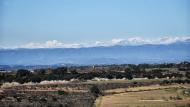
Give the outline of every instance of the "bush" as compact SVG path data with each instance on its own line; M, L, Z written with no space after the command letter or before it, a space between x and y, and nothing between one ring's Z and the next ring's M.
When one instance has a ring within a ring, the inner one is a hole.
M0 93L0 100L7 97L8 96L4 93Z
M57 101L57 98L56 97L52 97L52 101Z
M63 95L68 93L62 90L58 90L58 95Z
M186 96L190 96L190 88L186 88L188 89L183 90L183 94Z
M22 98L20 97L16 97L16 100L19 102L23 101L22 100Z
M39 99L41 100L39 101L43 102L47 102L47 98L43 97Z
M97 96L102 95L102 91L95 85L90 88L90 92L96 97L99 97Z

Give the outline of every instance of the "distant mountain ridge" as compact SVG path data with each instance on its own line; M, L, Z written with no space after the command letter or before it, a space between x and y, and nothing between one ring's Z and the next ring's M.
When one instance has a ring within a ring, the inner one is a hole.
M78 48L46 48L26 49L22 48L16 49L0 49L0 65L43 65L64 64L81 64L85 65L94 64L127 64L132 63L130 64L147 63L152 63L173 62L186 61L190 61L190 41L184 41L182 42L178 42L170 44L148 44L132 46L126 45L118 45L105 47L103 46L98 47Z

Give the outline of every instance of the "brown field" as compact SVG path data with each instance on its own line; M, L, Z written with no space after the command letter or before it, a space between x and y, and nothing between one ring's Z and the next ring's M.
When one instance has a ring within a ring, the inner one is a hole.
M98 107L190 107L188 106L182 106L185 105L190 104L190 84L175 84L177 83L169 84L164 84L166 85L160 84L163 79L141 80L120 80L95 81L79 82L75 83L71 82L65 83L57 83L57 82L49 84L29 84L14 86L4 87L0 88L0 106L7 107L11 106L16 107L36 107L47 106L56 107L60 106L67 107L94 107L94 103ZM96 96L91 91L91 87L96 85L101 92L102 93ZM185 89L189 89L188 93L189 97L184 95Z
M152 82L159 81L168 80L166 79L141 79L137 80L133 79L134 80L121 79L113 80L115 79L111 80L103 81L105 80L100 81L102 80L98 81L93 81L91 80L83 83L94 84L100 84L105 83L103 84L108 83L126 83L139 82Z
M164 86L154 85L152 86L147 86L139 87L124 89L125 88L120 89L108 90L104 93L109 94L107 95L99 97L96 101L96 107L176 107L180 106L180 107L185 105L190 104L190 97L187 97L182 94L182 91L187 88L190 88L190 85L178 85Z

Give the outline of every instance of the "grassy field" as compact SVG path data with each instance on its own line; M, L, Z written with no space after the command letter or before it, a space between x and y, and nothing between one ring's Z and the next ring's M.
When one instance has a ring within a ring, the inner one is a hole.
M105 93L109 94L104 96L99 97L96 101L96 107L179 107L177 106L182 107L185 105L190 104L190 97L185 96L182 92L186 89L190 87L189 85L180 85L162 86L158 86L153 85L155 86L136 87L136 88L123 89L107 90Z

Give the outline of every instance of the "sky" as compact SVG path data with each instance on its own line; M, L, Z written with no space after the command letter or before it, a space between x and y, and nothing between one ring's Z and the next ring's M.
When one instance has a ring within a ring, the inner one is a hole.
M98 41L107 41L111 40L114 44L114 39L116 42L120 42L123 40L132 38L143 39L151 39L169 37L174 38L174 39L178 38L190 37L190 0L0 0L0 46L4 46L7 47L25 45L29 46L38 45L42 45L42 43L53 45L61 45L64 43L66 44L79 45L75 43L89 43L93 42L102 43Z

